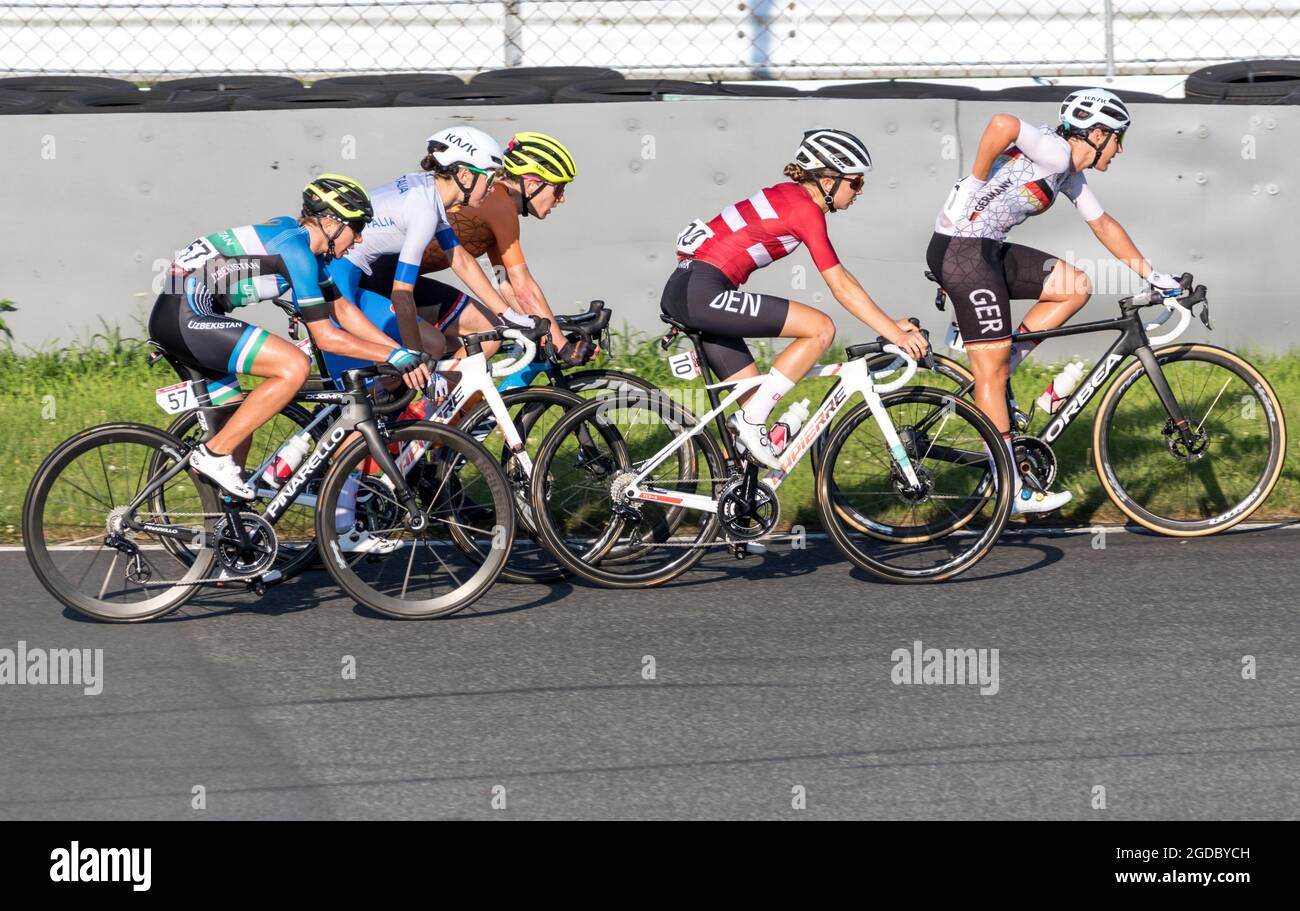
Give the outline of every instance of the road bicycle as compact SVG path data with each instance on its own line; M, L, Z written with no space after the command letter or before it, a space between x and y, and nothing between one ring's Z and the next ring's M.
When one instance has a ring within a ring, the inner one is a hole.
M1067 400L1036 434L1028 433L1035 409L1026 414L1011 409L1016 468L1034 485L1048 490L1057 476L1057 460L1053 446L1100 393L1092 428L1091 456L1100 482L1110 500L1131 520L1155 532L1182 538L1220 533L1246 519L1260 507L1276 485L1284 463L1286 448L1285 414L1276 394L1260 371L1235 352L1206 343L1172 343L1186 331L1199 306L1201 323L1211 329L1206 286L1193 286L1192 274L1183 274L1179 289L1166 293L1153 288L1119 300L1120 317L1013 335L1014 340L1039 340L1106 331L1118 332L1117 338ZM1157 305L1165 309L1155 320L1144 321L1139 311ZM959 385L958 395L973 396L974 378ZM947 294L939 287L935 305L943 311ZM939 419L937 412L917 425L923 429ZM1160 335L1150 336L1175 317L1175 324Z
M365 380L398 373L387 364L345 371L340 390L300 390L294 402L329 405L314 418L321 422L314 449L262 507L234 500L187 467L196 444L154 427L129 423L106 424L78 433L55 449L36 472L23 507L24 542L29 562L44 587L65 606L101 621L132 622L155 619L181 607L202 587L241 584L262 595L279 553L276 525L309 486L315 491L314 537L331 577L355 602L395 618L425 618L454 613L483 595L501 574L515 533L512 497L501 467L480 444L458 429L421 422L391 428L377 416ZM383 548L352 550L335 521L340 494L350 480L359 487L357 512L370 539L384 542ZM182 390L170 390L180 408L196 408L202 425L217 416L202 375L163 352L185 379ZM391 412L409 403L413 390L386 406Z
M818 514L832 542L857 566L891 582L931 582L952 578L986 555L1006 524L1011 504L1010 463L996 428L968 401L928 387L908 386L919 365L883 339L849 347L846 362L814 368L809 377L837 377L835 388L781 454L781 470L760 475L754 463L740 456L722 413L763 378L715 383L702 354L700 333L666 317L672 328L664 343L683 332L695 348L690 356L705 378L711 410L698 419L663 393L601 397L565 414L541 443L533 476L534 519L540 538L567 570L588 581L609 587L636 588L663 584L693 567L717 539L739 557L777 531L781 520L778 490L820 436L830 434L813 482ZM860 524L921 529L915 540L893 541L863 533L827 505L832 488ZM958 515L965 517L962 533L935 538L925 531ZM940 408L945 419L922 434L913 430L914 417ZM693 472L684 472L678 452L693 449ZM891 357L883 369L873 372L868 361L885 352ZM857 394L864 399L832 426L833 420ZM986 476L994 481L991 490L980 486ZM719 389L733 390L720 401Z

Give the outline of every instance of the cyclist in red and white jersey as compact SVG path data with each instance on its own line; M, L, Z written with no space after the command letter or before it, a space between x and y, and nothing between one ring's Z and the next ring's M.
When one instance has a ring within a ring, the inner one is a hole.
M928 349L924 336L906 321L895 321L882 311L838 258L827 234L826 214L848 208L860 194L872 161L864 144L851 132L822 128L806 132L793 160L784 170L789 182L769 186L730 206L708 222L694 221L677 238L678 267L667 283L660 302L664 314L702 333L704 355L717 375L733 381L759 374L744 338L778 337L795 339L775 360L769 373L729 421L741 446L758 462L779 470L779 454L789 440L770 436L765 424L776 404L832 345L835 325L826 314L802 303L768 294L739 290L754 271L806 245L836 301L877 333L917 358Z
M975 380L975 400L1012 446L1006 393L1009 375L1038 342L1012 342L1010 299L1037 299L1020 324L1019 332L1057 329L1086 304L1091 292L1087 276L1073 265L1042 251L1005 241L1011 228L1043 212L1062 194L1069 198L1106 250L1158 289L1169 290L1180 286L1176 276L1154 271L1119 222L1106 213L1084 178L1084 170L1107 171L1132 120L1125 104L1109 90L1087 88L1070 94L1061 105L1059 127L1034 126L1010 114L995 114L983 133L970 174L956 183L938 217L927 253L928 265L952 301ZM1050 512L1070 502L1070 492L1032 491L1022 486L1018 476L1015 514Z

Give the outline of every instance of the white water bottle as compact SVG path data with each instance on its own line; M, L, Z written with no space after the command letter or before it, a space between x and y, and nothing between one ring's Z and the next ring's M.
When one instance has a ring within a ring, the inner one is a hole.
M809 409L810 399L804 399L790 406L768 432L768 438L777 452L783 451L789 443L797 434L810 415Z
M310 433L305 429L298 432L283 445L262 475L263 482L273 489L278 489L285 481L289 479L302 463L307 454L313 448Z
M1037 400L1038 407L1051 414L1055 414L1062 406L1086 375L1087 368L1083 361L1076 361L1067 365L1048 385L1040 395Z

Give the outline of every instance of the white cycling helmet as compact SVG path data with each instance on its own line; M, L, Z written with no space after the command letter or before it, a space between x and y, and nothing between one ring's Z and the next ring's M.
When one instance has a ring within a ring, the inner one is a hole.
M1118 96L1108 90L1095 88L1078 90L1068 95L1061 105L1060 114L1061 123L1071 130L1088 131L1095 127L1100 127L1117 132L1126 129L1131 123L1131 117L1126 106Z
M441 168L468 167L493 176L503 168L503 152L497 141L478 128L466 126L455 126L438 131L427 138L427 149L434 160ZM472 193L483 173L475 173L473 180L466 186L460 183L458 174L452 177L463 194L462 203L467 204Z
M795 155L795 164L808 171L826 169L835 173L835 181L829 191L823 190L823 198L829 212L835 212L834 196L844 178L850 175L864 175L871 170L872 165L870 155L864 143L854 135L846 131L833 129L815 129L805 133Z
M870 155L864 143L854 135L846 131L833 129L817 129L806 132L796 152L795 163L806 170L826 168L845 175L864 174L870 171L872 166Z

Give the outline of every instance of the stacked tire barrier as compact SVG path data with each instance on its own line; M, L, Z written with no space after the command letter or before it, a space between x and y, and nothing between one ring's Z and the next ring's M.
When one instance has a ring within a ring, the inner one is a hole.
M165 80L144 88L123 79L73 76L30 76L0 79L0 114L174 112L392 107L483 106L553 103L651 102L678 97L782 97L930 99L1037 101L1055 99L1082 85L1030 85L990 92L968 85L892 80L865 81L825 86L807 92L787 85L729 82L708 83L663 79L625 79L621 73L604 67L576 66L568 67L521 67L484 71L466 81L451 73L358 74L320 79L309 86L288 76L205 76ZM1197 70L1186 79L1185 100L1126 90L1122 96L1134 102L1229 104L1300 104L1300 60L1257 60L1219 64Z

